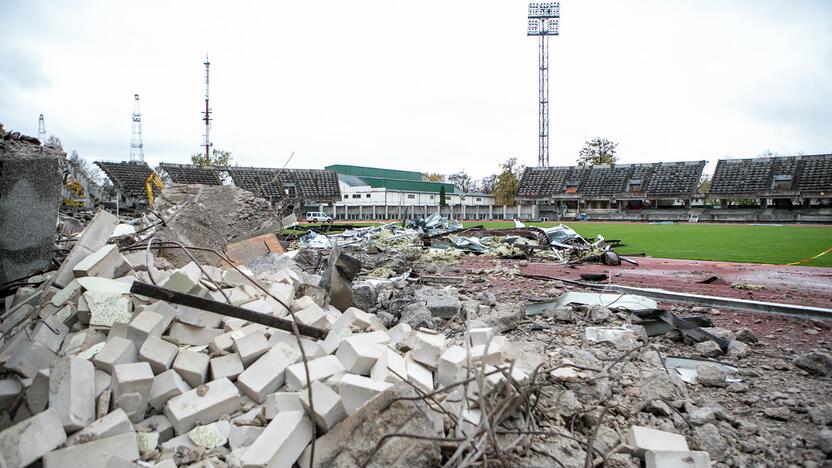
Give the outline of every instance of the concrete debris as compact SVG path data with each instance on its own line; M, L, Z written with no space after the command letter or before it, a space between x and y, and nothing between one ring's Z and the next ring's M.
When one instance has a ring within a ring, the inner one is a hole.
M587 241L568 227L535 228L518 223L514 229L467 228L437 214L422 219L332 232L309 230L295 241L281 245L269 203L233 186L171 186L147 214L135 219L118 218L102 211L69 231L72 245L56 270L8 294L0 318L0 466L218 466L472 466L498 462L510 466L588 466L747 466L759 464L820 466L832 450L832 410L825 402L832 366L828 345L769 355L778 335L737 319L737 332L730 330L729 312L655 301L641 295L591 291L568 280L548 282L522 277L536 260L558 265L597 261L612 266L620 262L602 237ZM813 322L811 330L828 334L824 325ZM211 247L216 254L189 246Z

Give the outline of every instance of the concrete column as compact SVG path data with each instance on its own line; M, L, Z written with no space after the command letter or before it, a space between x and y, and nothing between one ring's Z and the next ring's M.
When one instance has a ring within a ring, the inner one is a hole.
M376 207L373 203L372 208L372 216L375 221L376 218Z
M519 202L517 205L517 217L520 218L521 216L521 205Z
M359 218L357 219L363 220L363 205L359 205Z
M427 217L428 215L428 206L426 205L424 205L424 216Z
M466 213L466 207L464 203L462 203L461 206L461 217L462 219L466 219L467 218Z
M493 219L493 205L488 205L488 211L489 219Z
M507 207L504 203L503 208L503 219L506 219L507 217Z
M333 205L333 212L332 216L333 220L336 220L337 218L337 205Z

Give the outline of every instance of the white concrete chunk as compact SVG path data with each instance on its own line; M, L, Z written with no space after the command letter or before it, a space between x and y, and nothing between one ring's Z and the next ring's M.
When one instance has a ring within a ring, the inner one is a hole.
M206 354L201 353L189 350L180 350L172 365L172 369L176 370L179 375L190 385L194 388L206 382L210 361L210 357Z
M144 419L144 414L147 407L154 376L149 364L144 362L124 364L115 365L112 377L112 407L123 409L132 422L139 422Z
M440 355L444 347L445 341L444 335L440 334L433 334L422 332L417 332L412 335L412 355L413 359L433 369L437 367Z
M0 380L0 410L4 410L10 407L11 403L16 399L21 392L23 387L16 378L12 377Z
M247 367L268 351L269 345L264 332L261 330L256 330L251 333L246 334L239 338L234 339L233 349L239 355L244 367Z
M300 348L297 343L297 339L292 333L277 329L274 329L269 339L269 346L273 347L280 343L284 343L290 347L300 352ZM308 359L311 359L325 356L329 354L324 349L322 346L322 342L314 341L301 337L301 343Z
M327 328L329 324L326 318L326 313L317 305L313 304L295 313L296 320L300 323L322 329Z
M324 432L328 431L347 416L340 395L332 390L326 385L318 381L313 381L311 387L314 406L314 419L319 429ZM309 413L311 413L307 391L303 391L298 393L303 408Z
M384 351L381 346L361 340L359 335L342 341L335 354L344 367L346 372L368 376L373 366L382 355Z
M112 457L117 456L127 460L135 460L139 458L137 439L134 433L126 433L54 451L43 456L43 468L63 468L72 467L95 468L106 468L107 464Z
M53 352L57 353L70 329L60 320L53 316L49 316L37 324L32 335L32 340L42 344Z
M118 246L114 244L107 244L102 247L76 264L73 270L74 277L88 277L86 276L109 278L116 278L122 276L130 270L130 265L118 250Z
M271 304L270 304L263 298L258 298L254 300L243 304L240 307L262 314L267 315L273 315L274 312Z
M189 293L200 285L200 281L202 274L197 263L191 262L180 269L178 269L159 282L159 286L171 290L184 293Z
M684 436L651 428L640 426L632 426L626 435L626 442L633 450L637 456L644 457L646 451L657 450L666 450L687 451L689 450L687 442Z
M179 305L175 307L177 311L176 318L178 322L198 327L215 328L219 328L224 317L222 315L187 306Z
M408 380L407 366L403 357L394 350L384 346L384 351L376 362L371 370L370 377L375 380L393 383L397 383L403 379Z
M288 367L292 364L292 360L284 351L281 347L274 347L256 361L238 376L237 382L244 394L253 400L259 403L263 403L269 393L275 392L285 381L285 373Z
M343 340L352 336L353 334L349 328L339 330L333 329L329 331L324 341L320 345L326 354L331 354L336 351L343 341Z
M135 425L135 429L138 431L151 431L159 434L159 439L162 443L173 437L174 432L169 420L163 415L153 415Z
M302 411L303 409L300 398L300 394L306 391L300 391L298 392L276 392L268 395L264 404L265 412L265 416L267 420L273 419L279 412L286 411Z
M233 425L228 437L228 442L232 451L250 446L261 434L265 429L264 427L252 426L239 426Z
M388 330L387 332L389 336L391 344L396 345L400 343L404 343L408 341L412 332L412 328L409 324L400 322L396 325Z
M60 416L55 409L51 408L18 423L0 432L0 466L11 468L21 468L29 465L39 459L45 454L62 445L66 440L66 436Z
M149 336L160 337L170 323L160 314L150 311L142 311L133 318L128 325L127 330L127 339L132 341L137 350L141 349L144 342Z
M88 360L72 357L68 357L57 360L50 369L49 386L49 406L57 411L60 416L64 429L70 432L76 431L91 423L95 418L95 395L94 380L95 368Z
M412 383L421 389L426 392L430 392L434 390L433 372L426 367L413 359L410 352L404 357L407 367L408 377L408 381Z
M393 384L382 382L366 377L350 374L346 374L341 380L339 384L339 392L347 415L352 415L362 406L383 391L393 386Z
M464 375L464 370L466 363L466 349L460 346L454 345L445 350L441 355L438 363L437 382L440 387L449 385L461 379Z
M94 326L109 327L118 322L126 323L130 321L132 305L131 299L128 294L116 294L104 292L90 291L86 291L83 296L89 308L90 314L89 325Z
M240 398L238 390L228 378L223 378L208 383L200 387L184 393L169 400L165 408L165 413L178 435L189 431L198 423L206 424L215 421L224 414L230 414L239 409L240 405Z
M243 468L258 468L267 466L271 468L283 467L290 468L300 456L312 439L312 422L302 411L288 411L279 413L268 425L258 438L247 448L241 459Z
M158 337L154 336L150 336L144 342L139 353L138 359L148 363L155 374L161 374L170 368L179 351L177 346Z
M195 445L204 447L209 450L226 444L232 426L230 422L223 420L196 427L188 432L188 436Z
M210 344L216 337L223 334L223 331L215 328L200 327L177 322L173 322L168 332L168 336L173 340L178 343L185 345L197 346Z
M149 404L159 412L163 409L168 400L191 390L191 387L175 370L171 369L161 373L153 378L149 398Z
M89 442L88 441L106 438L125 433L134 433L133 426L126 413L122 409L118 408L92 423L74 434L67 439L66 445L71 446Z
M133 342L125 338L118 337L114 337L109 339L101 350L95 356L92 361L95 367L108 373L112 374L115 365L131 363L136 362L137 354Z
M325 379L340 372L344 372L345 370L339 359L335 356L330 355L308 361L310 377L312 381ZM306 387L307 381L303 362L299 362L291 365L286 370L286 385L288 390L298 390Z
M710 468L711 465L709 453L705 451L658 450L652 450L645 453L645 468Z
M244 371L244 366L238 354L234 353L210 359L210 369L212 380L226 377L233 381Z
M250 324L233 330L227 331L215 337L209 346L212 352L218 352L223 351L227 352L233 350L233 343L235 338L241 338L258 330L265 331L267 327L259 324ZM225 323L228 325L229 321Z
M471 346L485 345L491 337L496 335L495 329L488 327L482 327L480 328L471 328L468 333L469 339Z

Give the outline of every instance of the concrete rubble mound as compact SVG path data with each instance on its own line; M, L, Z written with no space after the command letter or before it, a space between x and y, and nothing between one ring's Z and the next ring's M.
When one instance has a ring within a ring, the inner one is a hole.
M0 466L176 467L527 466L694 467L729 466L829 466L832 455L829 346L796 356L793 363L766 353L762 339L748 331L717 327L707 316L690 317L695 307L655 301L641 296L586 291L581 285L523 277L520 269L533 260L562 263L602 258L610 250L601 237L591 243L564 226L493 231L468 229L449 219L431 218L402 227L389 224L331 234L309 230L298 239L280 244L268 203L232 186L173 186L141 218L121 219L101 210L67 244L71 247L56 270L39 274L5 298L0 319ZM262 235L274 237L274 248L258 255L231 254L234 244Z

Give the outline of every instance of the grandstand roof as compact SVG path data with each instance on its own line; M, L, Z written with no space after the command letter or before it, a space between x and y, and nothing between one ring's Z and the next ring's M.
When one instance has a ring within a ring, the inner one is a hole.
M216 169L212 167L205 167L186 164L181 164L161 163L160 166L170 177L172 181L176 183L191 184L216 185L222 185L222 182Z
M139 197L146 196L146 183L147 177L154 171L144 162L139 162L135 161L127 162L115 162L99 161L94 163L99 166L111 181L118 191L126 195L134 197Z
M731 159L718 160L709 193L720 198L818 196L832 196L832 154L811 155Z

